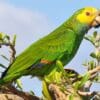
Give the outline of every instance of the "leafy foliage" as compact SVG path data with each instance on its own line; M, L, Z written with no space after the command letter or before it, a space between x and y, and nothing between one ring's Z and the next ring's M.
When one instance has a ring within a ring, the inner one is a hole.
M93 35L89 36L86 36L85 39L92 43L94 47L94 51L91 53L90 54L90 55L93 59L94 60L86 61L83 65L87 67L87 72L83 75L81 75L74 71L70 69L71 70L67 69L63 70L63 66L61 62L59 61L57 61L57 64L60 70L58 73L57 70L53 73L52 74L53 78L52 82L51 80L52 84L54 82L53 80L58 80L59 78L59 85L58 82L54 83L55 84L60 88L60 92L61 90L63 94L64 93L66 96L65 95L65 98L69 97L69 99L67 100L75 100L76 96L75 98L75 95L78 95L79 100L87 100L85 99L89 100L91 99L95 100L96 98L95 98L97 94L95 94L95 95L91 93L90 89L94 81L95 82L100 82L100 75L99 73L100 68L99 68L100 66L100 34L99 34L96 32L94 32ZM99 70L98 69L95 73L96 68L98 68ZM66 95L66 93L67 91L68 94ZM89 93L92 95L89 95L88 94ZM81 95L82 98L80 98L80 96ZM51 76L50 79L52 79ZM60 78L59 76L60 73ZM82 92L77 92L80 91ZM88 96L87 98L87 94L88 95ZM92 72L93 70L93 74ZM57 92L56 94L58 94ZM93 99L94 97L95 99ZM48 86L49 88L49 85ZM45 93L45 90L44 91Z
M91 100L100 100L96 98L99 96L98 93L99 92L91 93L90 89L93 82L100 82L100 72L99 74L100 68L99 69L100 65L100 34L99 34L96 32L94 32L93 35L89 36L86 36L85 39L92 43L94 47L94 51L89 55L93 58L91 59L93 60L87 61L82 65L85 66L87 68L87 72L83 75L79 74L75 71L72 69L64 69L61 61L58 60L56 63L57 68L54 69L50 74L45 76L43 79L42 83L43 87L42 86L43 90L42 92L43 94L43 98L41 99L48 100L57 99L58 94L60 99L60 97L63 98L68 98L66 99L69 100ZM1 57L10 62L8 63L10 64L14 62L16 52L15 48L16 40L16 36L15 34L12 40L11 40L10 36L6 34L2 33L0 33L0 47L1 49L4 45L5 46L9 47L11 55L11 57L6 57L5 55L1 55ZM20 89L20 91L23 91L23 87L21 82L18 78L15 83L17 84L17 89ZM1 63L0 62L0 67L4 69L5 69L8 67ZM34 92L32 91L31 90L30 94L34 95ZM51 86L53 83L54 87L52 89ZM88 93L90 93L91 94L89 95ZM87 93L88 95L88 97L87 98ZM98 68L99 70L96 69Z

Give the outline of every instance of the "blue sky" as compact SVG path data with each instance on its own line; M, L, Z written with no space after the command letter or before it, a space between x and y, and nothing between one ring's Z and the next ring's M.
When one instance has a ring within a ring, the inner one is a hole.
M0 3L0 31L3 32L10 34L10 35L17 34L17 42L16 46L17 54L19 54L25 48L36 40L52 31L52 30L58 26L68 18L78 9L82 8L86 6L93 6L97 8L100 8L99 0L1 0ZM89 59L89 54L92 50L93 52L93 46L88 43L88 42L84 40L77 54L73 60L66 66L73 68L79 72L80 73L85 73L83 72L87 70L83 67L82 66L82 62L88 59ZM29 77L25 77L27 78L22 78L23 83L25 91L26 90L31 90L35 91L36 94L40 96L41 94L40 89L41 91L41 83L36 78L34 79L29 79ZM100 90L100 89L99 85L94 85L92 88L92 90L96 89ZM90 32L89 30L89 34L93 32L94 30L93 28ZM100 29L97 30L100 32Z
M57 23L57 25L68 17L70 17L66 15L71 15L73 11L74 12L76 10L85 6L93 6L99 8L99 0L92 0L92 3L91 0L80 0L82 1L78 0L53 0L55 1L51 0L41 0L43 1L37 0L14 0L16 1L12 0L8 0L9 3L14 4L14 6L19 7L17 6L21 7L26 8L30 10L37 11L41 12L47 15L53 22Z

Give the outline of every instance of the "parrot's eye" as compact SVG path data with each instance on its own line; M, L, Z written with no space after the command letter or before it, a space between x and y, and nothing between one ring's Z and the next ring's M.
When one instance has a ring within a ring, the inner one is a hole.
M86 15L89 16L91 15L90 12L86 12Z

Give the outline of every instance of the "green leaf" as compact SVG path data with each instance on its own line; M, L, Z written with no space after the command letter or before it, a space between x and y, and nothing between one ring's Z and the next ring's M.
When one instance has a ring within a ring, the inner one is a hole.
M74 100L74 96L72 95L70 95L69 98L69 100Z
M48 89L47 85L45 81L42 81L42 86L43 92L42 90L43 94L43 95L45 99L46 100L52 100L52 99L48 90Z
M2 55L1 55L5 60L9 61L9 60L6 56Z
M83 38L91 42L93 41L93 37L91 36L86 36Z
M93 34L93 36L95 39L97 35L97 31L96 30Z
M78 81L73 84L73 85L76 90L79 88L80 81Z
M97 55L96 55L98 60L100 60L100 53L99 51Z
M98 75L94 78L94 82L99 83L100 83L100 75Z
M2 33L0 33L0 40L2 40Z
M12 43L14 46L16 42L16 35L14 35Z
M85 36L84 39L88 40L90 42L94 45L95 39L94 41L94 37L90 36Z
M97 58L96 54L93 52L89 55L93 58Z
M6 65L0 64L0 68L1 67L5 69L8 67L4 66Z
M20 79L17 79L16 82L18 88L22 90L23 90L22 85L22 83Z
M31 89L30 94L34 96L35 94Z
M89 62L90 70L91 70L96 67L94 66L96 65L94 61L93 60Z
M82 64L82 65L87 67L88 66L88 62L86 61L85 60Z
M10 40L9 39L11 38L6 34L5 33L4 39Z
M85 74L81 80L74 83L76 84L73 85L76 90L77 90L83 86L88 80L90 76L90 74L89 73Z
M57 60L56 63L58 67L58 70L62 71L63 73L64 71L64 67L61 61L59 60Z
M81 80L79 85L78 88L81 88L88 80L90 76L90 74L88 72L87 74L83 76L82 80Z
M59 83L61 80L62 73L60 72L55 71L51 72L48 76L47 74L44 78L46 82L50 84L50 83L54 82L55 83Z

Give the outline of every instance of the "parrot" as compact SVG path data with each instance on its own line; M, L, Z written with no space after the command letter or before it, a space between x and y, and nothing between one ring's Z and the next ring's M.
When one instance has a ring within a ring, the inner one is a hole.
M46 75L47 75L53 71L56 67L56 61L58 60L62 62L63 66L67 65L74 57L76 54L81 44L85 34L93 27L97 28L98 27L100 26L100 10L94 7L85 7L78 10L69 18L63 23L49 34L38 40L32 44L27 48L20 54L16 57L13 63L8 66L8 67L3 73L0 79L0 84L7 84L12 82L23 76L32 75L32 76L43 77Z

